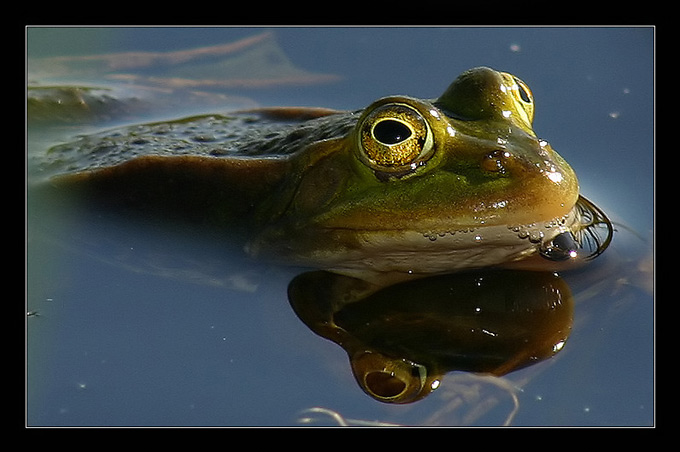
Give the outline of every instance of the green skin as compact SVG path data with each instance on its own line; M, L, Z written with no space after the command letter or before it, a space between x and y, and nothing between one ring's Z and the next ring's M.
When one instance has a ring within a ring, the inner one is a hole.
M361 112L346 113L317 109L268 109L259 113L278 123L295 120L295 124L276 125L277 142L266 131L252 133L256 120L233 141L198 143L187 151L167 151L169 140L154 148L160 134L151 132L154 127L179 128L205 121L222 121L220 127L229 128L233 117L208 116L140 126L121 140L100 135L83 138L69 148L55 147L49 153L58 174L50 185L87 187L89 193L93 186L115 194L116 199L147 197L144 206L183 202L191 210L191 216L222 224L245 223L251 236L246 247L251 254L353 275L386 274L430 274L523 261L535 255L558 234L585 228L580 221L578 181L572 169L544 140L538 139L532 129L533 100L527 87L515 77L486 68L474 68L460 75L435 102L400 96L379 99ZM392 117L410 129L411 137L385 137L379 128L362 135L378 114L389 122ZM117 160L98 161L102 142L114 150ZM67 154L77 162L75 171L58 169ZM398 146L407 143L415 152L405 156ZM141 137L151 143L130 152ZM409 110L410 117L399 116L399 110ZM423 139L414 141L419 129ZM230 145L237 150L221 152ZM375 145L381 153L370 150Z
M291 159L285 208L252 247L252 251L265 250L340 271L349 274L364 273L368 270L380 272L434 273L500 264L523 259L535 253L536 245L513 234L506 236L511 225L543 225L568 217L579 198L578 182L572 169L548 144L537 138L531 127L533 105L522 100L513 77L484 67L463 73L435 103L402 96L380 99L365 110L350 134L302 150ZM366 164L357 136L362 123L378 107L404 103L417 110L428 123L434 142L432 155L403 174L382 171ZM578 224L572 217L564 226L550 230L553 235ZM488 252L490 247L508 251L497 254Z

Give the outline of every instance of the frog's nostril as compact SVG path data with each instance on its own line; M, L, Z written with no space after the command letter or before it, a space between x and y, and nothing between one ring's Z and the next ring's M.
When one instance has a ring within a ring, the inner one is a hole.
M496 150L485 155L482 159L480 165L483 170L488 172L504 174L507 170L507 164L508 160L511 156L510 152L503 150Z

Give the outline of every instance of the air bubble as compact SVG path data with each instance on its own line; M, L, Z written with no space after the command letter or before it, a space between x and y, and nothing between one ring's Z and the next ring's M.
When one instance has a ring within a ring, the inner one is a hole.
M423 236L433 242L437 240L437 236L435 233L427 232L422 234L424 235Z
M556 236L549 242L543 245L539 250L540 254L545 258L554 261L561 261L571 259L578 257L578 250L579 246L573 236L569 231Z
M543 238L544 237L544 233L542 231L538 231L534 230L529 233L529 239L532 243L536 243L540 242Z

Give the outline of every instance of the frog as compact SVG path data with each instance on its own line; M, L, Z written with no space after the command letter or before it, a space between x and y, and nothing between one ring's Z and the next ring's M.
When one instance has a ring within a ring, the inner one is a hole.
M533 131L534 97L527 84L514 75L481 66L461 73L437 99L422 99L405 95L386 96L357 111L301 107L273 107L222 114L206 114L108 129L51 147L37 166L38 178L53 190L75 193L100 205L111 205L210 225L232 236L231 229L243 234L244 249L251 257L363 277L405 278L505 265L548 266L588 260L601 254L611 242L613 229L604 212L580 194L577 176L565 159Z

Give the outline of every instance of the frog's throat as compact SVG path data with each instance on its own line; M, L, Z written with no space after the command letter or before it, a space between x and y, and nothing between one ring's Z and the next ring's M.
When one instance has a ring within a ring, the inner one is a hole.
M502 225L488 226L451 231L389 231L383 234L373 232L360 234L359 238L364 244L363 250L343 256L341 261L335 262L334 270L344 272L353 270L377 272L403 272L411 274L435 274L501 265L523 260L538 253L544 243L550 242L554 237L569 230L580 223L580 210L572 209L566 216L545 222L531 224L506 226Z
M374 273L394 272L412 274L437 274L484 267L507 265L536 255L556 237L564 233L571 233L578 242L580 233L591 226L592 217L588 215L590 203L582 197L567 215L550 220L531 224L486 226L459 230L432 230L426 231L404 230L373 230L367 231L328 229L307 236L308 242L312 235L324 237L323 247L304 249L306 247L287 246L285 250L280 248L267 250L268 245L262 242L248 250L254 254L266 254L270 251L289 262L330 270L345 274L357 275L365 272ZM318 245L319 240L310 239Z

